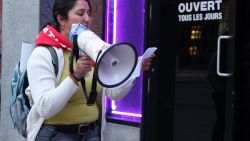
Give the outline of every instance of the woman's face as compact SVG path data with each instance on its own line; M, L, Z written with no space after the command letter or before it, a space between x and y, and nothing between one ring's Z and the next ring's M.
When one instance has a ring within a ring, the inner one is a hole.
M91 22L90 12L90 8L88 4L85 0L77 0L75 5L68 13L68 19L65 19L62 25L61 24L62 28L63 31L65 35L66 33L66 36L68 36L71 28L71 25L74 23L80 23L86 26L87 27L89 27Z

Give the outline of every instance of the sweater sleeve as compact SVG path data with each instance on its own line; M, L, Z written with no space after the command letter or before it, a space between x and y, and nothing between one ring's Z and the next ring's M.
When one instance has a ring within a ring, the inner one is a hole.
M35 48L30 57L28 61L27 67L27 71L29 82L29 86L31 91L31 95L34 103L34 105L40 115L46 119L52 117L63 109L66 104L67 103L78 88L78 86L74 83L70 77L65 78L57 87L57 81L54 70L54 66L52 64L52 58L48 50L48 49L42 47L38 47L36 48Z
M117 87L111 88L103 88L103 94L109 98L113 100L118 100L124 97L125 96L126 96L133 86L136 80L136 77L135 79L131 79L127 81L121 85Z

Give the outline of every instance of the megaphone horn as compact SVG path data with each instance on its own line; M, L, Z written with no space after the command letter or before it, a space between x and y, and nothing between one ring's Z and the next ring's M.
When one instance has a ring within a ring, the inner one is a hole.
M76 34L78 35L77 40L78 47L95 61L95 76L97 80L102 86L110 88L115 87L120 85L130 78L130 77L134 71L135 68L138 60L138 55L136 50L134 46L128 43L124 42L117 43L113 44L112 45L107 43L100 39L97 35L81 24L72 24L72 26L70 34L70 39L72 39L72 36Z

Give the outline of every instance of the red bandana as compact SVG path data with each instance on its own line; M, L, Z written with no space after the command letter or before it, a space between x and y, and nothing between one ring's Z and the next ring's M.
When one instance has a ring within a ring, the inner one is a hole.
M54 27L47 25L39 34L36 38L36 41L35 45L37 46L42 45L49 45L59 48L67 49L71 50L72 46L72 45L67 38L66 40L65 37L60 34L55 28L54 30Z

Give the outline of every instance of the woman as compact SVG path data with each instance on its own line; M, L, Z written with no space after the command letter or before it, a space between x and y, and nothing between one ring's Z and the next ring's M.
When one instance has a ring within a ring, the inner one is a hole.
M86 56L80 56L74 67L74 73L69 73L69 57L72 45L68 39L72 23L80 23L88 27L89 27L91 20L91 6L88 0L55 0L53 11L53 15L54 23L45 27L36 38L36 46L29 59L27 69L29 81L29 86L26 91L27 95L31 98L33 105L27 119L27 127L28 141L54 140L61 141L98 141L102 140L99 130L103 131L105 124L105 114L104 95L114 100L118 100L126 95L133 85L133 80L126 82L123 88L105 88L98 85L97 88L98 96L100 96L100 104L102 108L98 108L97 102L91 106L86 105L86 99L83 93L79 79L87 73L93 73L91 66L92 61L90 57ZM44 47L48 45L53 46L57 53L59 61L59 71L57 77L54 72L54 67L51 62L52 58L49 51ZM143 62L142 70L147 70L150 68L152 57ZM85 77L87 92L89 94L92 78L89 74L89 77ZM101 127L98 125L99 121L101 121Z

